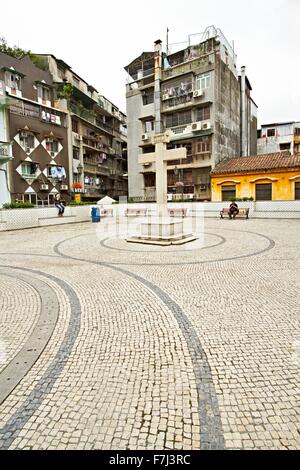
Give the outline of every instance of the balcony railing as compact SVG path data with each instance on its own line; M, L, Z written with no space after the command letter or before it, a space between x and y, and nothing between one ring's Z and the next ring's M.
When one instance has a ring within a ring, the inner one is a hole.
M148 77L152 75L154 75L154 68L150 68L146 70L142 70L136 73L131 75L131 78L135 81L142 80L144 78Z
M2 142L0 142L0 164L3 164L13 159L12 152L12 147L10 143Z
M163 71L163 79L174 77L187 73L196 69L202 67L210 65L210 60L208 56L204 56L195 60L194 61L177 65L169 69Z
M18 115L32 118L37 119L41 121L60 126L64 126L63 114L57 113L59 112L52 111L48 108L44 108L42 105L34 104L16 100L13 104L10 105L9 109L10 113Z

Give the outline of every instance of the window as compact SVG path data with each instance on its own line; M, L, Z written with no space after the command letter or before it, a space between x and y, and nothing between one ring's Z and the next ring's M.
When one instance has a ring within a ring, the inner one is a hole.
M296 144L294 148L294 152L296 153L300 153L300 144Z
M196 90L203 90L209 88L211 85L211 74L209 73L205 73L207 74L202 74L196 77Z
M207 107L198 108L196 111L196 120L197 122L205 120L209 120L210 118L210 106L205 106Z
M38 98L44 105L46 101L51 101L51 92L49 88L47 87L42 86L38 86Z
M11 87L11 91L15 91L15 92L23 90L22 89L22 80L21 76L16 73L14 73L6 72L5 76L5 80L6 84L10 89Z
M190 124L192 121L192 113L190 109L189 111L185 111L178 113L170 114L166 116L166 128L174 127L182 125Z
M204 137L202 137L196 140L195 145L195 152L196 154L203 153L207 153L211 152L211 141L210 137L206 136Z
M32 133L28 132L22 132L22 130L19 134L20 139L20 143L23 148L26 152L31 152L32 148L33 150L35 146L35 141L34 136Z
M259 201L271 201L272 199L272 184L256 184L256 200Z
M21 168L21 172L22 176L27 177L34 177L36 174L38 167L38 165L34 163L29 163L25 162L27 163L22 163Z
M143 96L143 104L144 106L147 105L154 103L154 92L146 92Z
M58 75L60 79L65 79L65 69L64 69L60 67L58 67L57 72L58 70Z
M152 120L150 121L145 121L144 124L144 131L145 133L149 133L154 131L154 121Z
M267 132L267 137L275 137L276 135L276 129L274 128L272 129L268 129Z
M143 154L152 153L156 152L155 151L155 146L149 145L151 146L147 146L143 147Z
M30 194L26 194L22 195L22 198L23 202L29 202L34 205L37 205L37 195L36 193L32 193Z
M47 174L48 178L51 178L61 180L66 178L66 172L64 168L65 167L57 166L48 166L47 169Z
M283 143L281 144L280 145L280 150L283 151L285 150L290 151L291 149L291 144L289 143Z
M295 128L295 134L296 136L300 136L300 128Z
M155 187L156 183L156 178L155 173L149 173L144 175L144 181L145 187Z
M222 201L225 202L230 201L236 198L236 186L222 186Z
M80 80L76 77L73 75L73 82L75 86L79 87L80 84Z
M298 183L295 183L295 200L300 200L300 182L296 182Z
M80 152L78 148L73 148L73 159L79 160L80 158Z
M58 152L58 140L46 139L46 150L52 155L59 153Z
M76 133L78 133L78 121L72 119L72 131Z

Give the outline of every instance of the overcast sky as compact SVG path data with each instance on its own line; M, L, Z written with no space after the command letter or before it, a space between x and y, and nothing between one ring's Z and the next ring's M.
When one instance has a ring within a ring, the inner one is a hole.
M253 90L252 95L259 107L259 123L267 123L294 120L300 120L300 0L216 0L212 1L190 0L155 0L99 1L85 0L81 2L74 1L52 0L45 2L38 0L15 0L12 7L11 1L1 4L1 19L0 36L4 36L11 45L15 44L38 53L51 53L69 64L73 70L119 107L122 111L126 111L125 90L126 75L123 68L142 52L152 50L154 40L162 39L165 47L166 27L170 29L169 43L185 41L189 34L201 32L209 25L214 25L222 30L229 41L235 40L235 49L238 56L238 67L245 65ZM5 13L7 21L2 21Z

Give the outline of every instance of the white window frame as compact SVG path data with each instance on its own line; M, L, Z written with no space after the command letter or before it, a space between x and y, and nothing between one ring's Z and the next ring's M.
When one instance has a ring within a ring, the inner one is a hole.
M30 170L30 165L33 163L27 162L23 162L21 165L21 176L26 178L31 178L36 176L37 171L37 169L35 173L31 173ZM23 171L25 167L26 169L27 167L27 172Z
M204 90L210 88L211 84L211 73L205 73L197 76L195 82L195 89L198 90Z
M46 146L46 150L52 154L52 153L57 154L59 151L59 141L55 139L46 139L45 146ZM57 146L56 150L53 149L53 144L56 144ZM47 148L48 145L50 145L50 149Z
M19 133L19 137L20 143L23 149L25 149L25 151L28 149L33 150L35 147L35 137L33 133L29 132L27 132L27 137L23 137L22 135L22 131L20 132ZM32 137L31 138L32 145L29 145L28 142L28 137Z
M49 88L41 85L39 85L38 88L38 98L39 98L44 102L51 102L51 93Z
M154 132L154 120L150 120L152 121L145 121L144 124L144 131L145 133L149 133Z
M7 71L5 75L5 79L6 85L10 88L21 92L22 90L22 77L16 73Z
M276 128L268 128L266 134L267 137L269 138L276 137ZM274 131L274 135L268 135L269 133L269 131Z

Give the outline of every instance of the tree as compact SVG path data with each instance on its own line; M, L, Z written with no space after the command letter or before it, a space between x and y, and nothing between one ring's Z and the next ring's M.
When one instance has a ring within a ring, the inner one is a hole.
M0 52L1 52L17 59L21 59L27 56L28 56L35 66L45 71L48 70L47 61L42 57L38 56L34 54L29 50L26 50L21 48L17 46L10 47L7 43L6 39L2 36L0 39Z
M30 56L31 52L23 49L17 46L10 47L7 43L6 39L2 37L1 39L0 37L0 52L4 53L18 59L21 59L26 56Z

